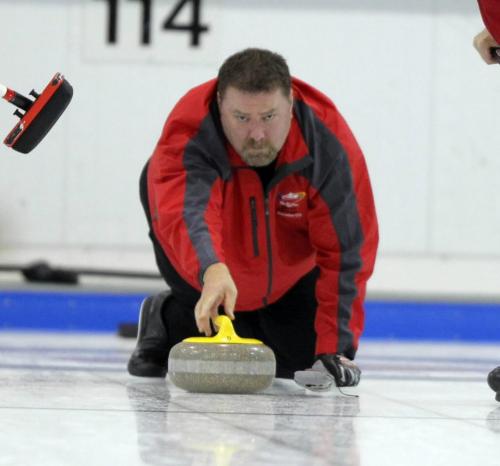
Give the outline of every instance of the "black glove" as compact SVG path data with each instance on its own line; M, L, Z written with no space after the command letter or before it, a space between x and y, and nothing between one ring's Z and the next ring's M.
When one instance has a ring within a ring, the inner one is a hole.
M338 387L355 386L359 383L361 372L359 368L350 360L341 354L322 354L317 356L316 360L311 368L303 371L296 371L294 375L294 379L297 384L312 391L325 391L329 390L334 382Z
M361 375L361 371L354 362L345 357L343 354L322 354L317 356L317 360L322 362L327 371L334 377L336 385L339 387L344 387L357 386L359 383Z

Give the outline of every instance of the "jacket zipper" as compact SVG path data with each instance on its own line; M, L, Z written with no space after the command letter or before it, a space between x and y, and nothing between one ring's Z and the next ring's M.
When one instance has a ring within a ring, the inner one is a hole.
M252 226L254 256L257 257L261 254L259 252L258 235L258 223L256 207L256 199L252 196L250 199L251 218Z
M269 200L268 193L266 190L264 199L265 205L265 213L266 235L267 242L268 262L268 286L266 295L263 299L264 306L268 306L268 299L271 293L273 280L272 277L273 268L272 253L271 238L270 221Z
M285 176L279 176L277 180L275 172L272 178L264 189L265 217L266 236L268 260L268 285L266 294L263 298L263 303L265 307L267 307L269 298L271 294L273 283L273 266L271 238L270 216L269 195L269 190L275 187L278 183L280 181L291 174L291 173L302 169L309 165L313 161L305 161L300 165L295 165L293 169L287 172Z

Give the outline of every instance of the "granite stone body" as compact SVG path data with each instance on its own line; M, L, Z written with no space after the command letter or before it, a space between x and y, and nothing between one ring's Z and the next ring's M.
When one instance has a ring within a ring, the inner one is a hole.
M180 388L192 392L219 393L251 393L263 390L270 386L275 375L276 363L273 351L263 344L207 343L195 343L183 341L174 346L170 351L168 366L168 375L173 383Z

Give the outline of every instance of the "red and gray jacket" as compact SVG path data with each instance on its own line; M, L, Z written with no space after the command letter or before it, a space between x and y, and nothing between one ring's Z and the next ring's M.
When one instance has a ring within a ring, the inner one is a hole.
M488 31L498 44L500 42L500 0L478 0L479 6L483 20Z
M275 174L265 191L257 173L241 159L224 137L216 104L216 80L212 80L189 91L177 104L169 116L150 162L148 172L148 191L154 231L166 255L182 278L197 289L201 289L203 272L212 264L220 262L227 264L238 290L236 311L255 310L279 299L302 277L317 265L321 271L316 286L318 306L315 325L317 335L316 354L341 352L357 347L364 321L363 305L366 283L373 270L378 240L377 222L370 182L363 155L347 125L331 101L316 89L297 79L293 79L294 114L289 135L277 158Z

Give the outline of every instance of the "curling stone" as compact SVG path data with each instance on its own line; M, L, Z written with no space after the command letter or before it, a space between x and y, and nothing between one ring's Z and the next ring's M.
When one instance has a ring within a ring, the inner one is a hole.
M168 363L168 375L171 381L178 387L190 392L213 393L251 393L263 390L270 386L274 378L276 367L274 352L260 341L255 339L241 338L235 333L231 320L226 316L217 316L215 323L219 330L215 337L198 337L188 338L177 344L170 351Z
M500 366L491 371L488 376L487 380L489 385L492 390L496 392L496 400L500 402Z

